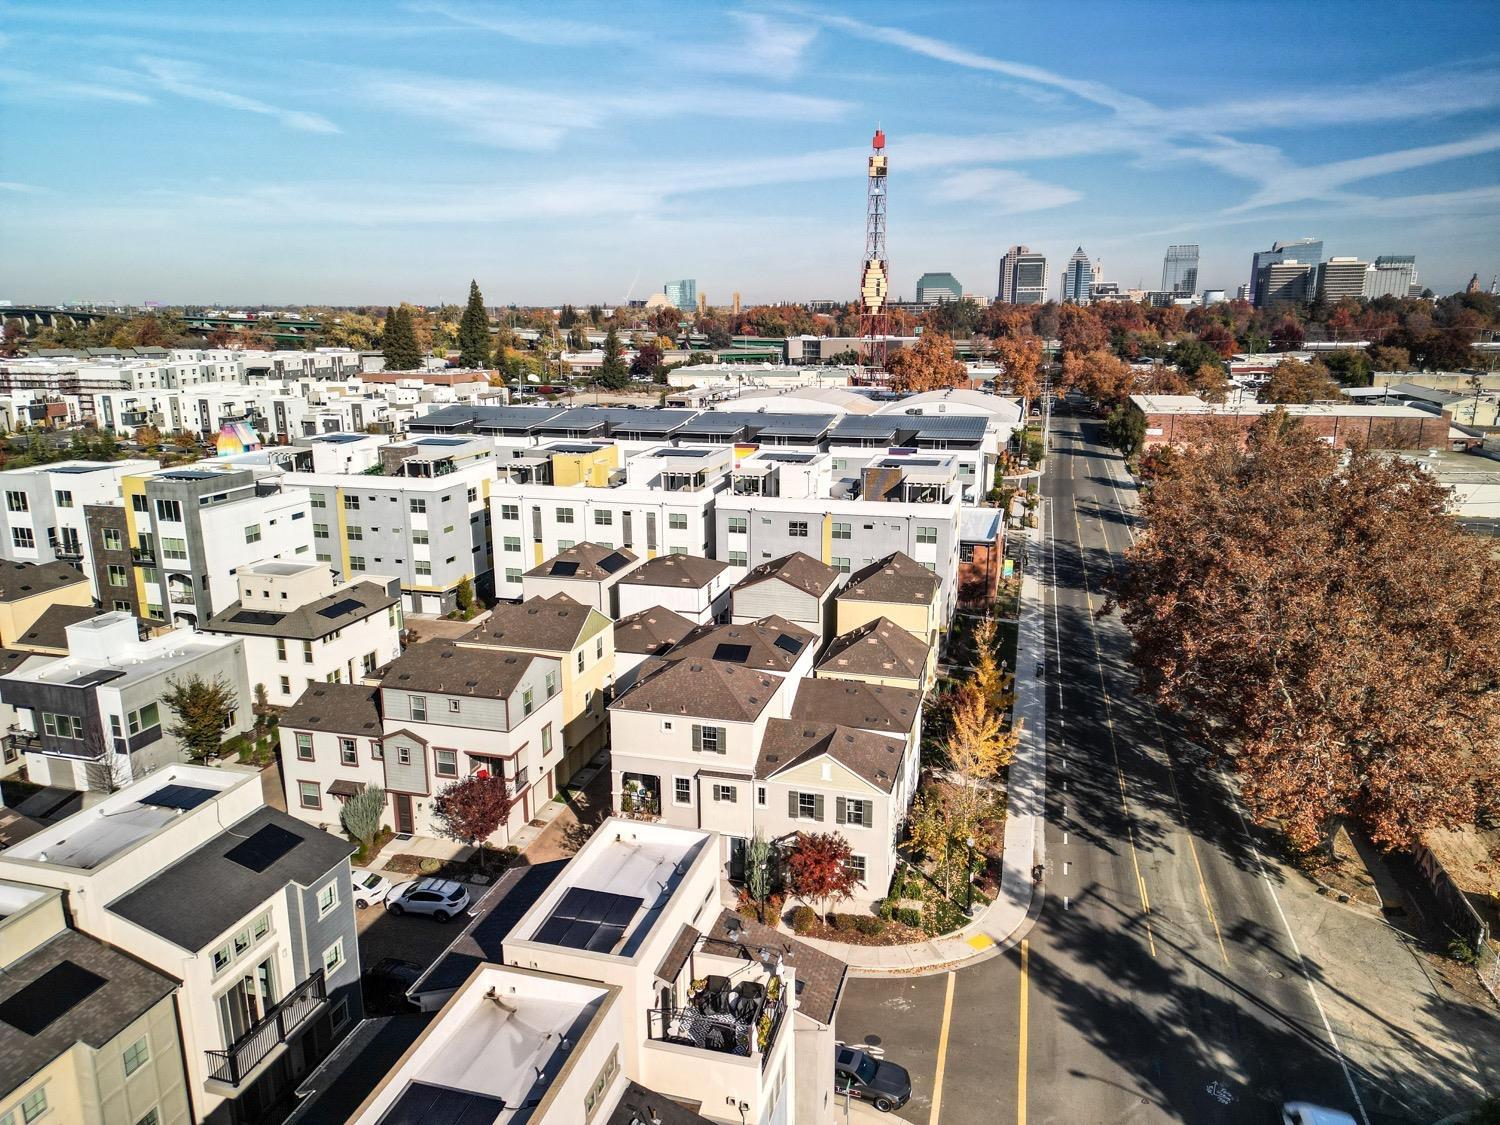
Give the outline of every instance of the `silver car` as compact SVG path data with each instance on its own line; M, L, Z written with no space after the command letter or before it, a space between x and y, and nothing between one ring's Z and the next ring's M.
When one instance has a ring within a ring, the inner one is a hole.
M400 884L390 890L386 897L386 910L394 915L411 914L424 914L439 922L447 922L450 918L467 910L470 904L469 892L464 885L456 881L427 877Z

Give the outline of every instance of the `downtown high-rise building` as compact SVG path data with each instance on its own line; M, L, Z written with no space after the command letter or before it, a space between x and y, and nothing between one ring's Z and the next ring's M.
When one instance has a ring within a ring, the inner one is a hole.
M1197 291L1199 248L1197 244L1169 245L1165 255L1160 289L1175 296L1189 296Z
M693 311L697 308L697 292L695 279L681 279L667 282L662 290L669 303L680 310Z
M1093 269L1089 258L1080 246L1075 251L1066 265L1063 276L1061 297L1062 303L1086 304L1090 301L1094 276Z
M1402 298L1408 296L1417 279L1414 255L1379 255L1365 274L1362 296L1368 300L1383 296L1391 296Z
M1267 271L1273 265L1290 259L1313 268L1322 261L1323 245L1321 239L1303 238L1284 242L1276 242L1269 250L1254 252L1250 282L1250 300L1257 308L1269 303L1265 284Z
M1047 262L1043 254L1033 252L1024 245L1011 246L1002 259L1000 266L997 300L1003 303L1026 304L1041 304L1047 301Z
M1299 304L1308 302L1313 297L1313 284L1317 267L1313 264L1292 258L1283 258L1263 266L1260 276L1256 302L1256 307L1266 307L1278 304Z
M1335 256L1315 267L1314 293L1319 301L1335 303L1348 298L1359 299L1363 295L1367 272L1371 267L1371 263L1352 256Z
M963 297L962 286L952 273L944 272L928 272L920 276L916 288L916 301L921 304L938 304L948 302L959 302Z

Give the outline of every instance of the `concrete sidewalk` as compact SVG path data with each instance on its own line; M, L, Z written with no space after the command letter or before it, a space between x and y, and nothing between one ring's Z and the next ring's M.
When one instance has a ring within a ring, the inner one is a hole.
M846 962L854 976L915 975L944 971L997 954L1008 942L1019 937L1041 907L1042 895L1032 878L1032 867L1045 861L1046 725L1046 620L1045 591L1035 574L1044 567L1044 540L1039 532L1027 534L1027 564L1022 581L1015 676L1015 719L1021 735L1007 777L1008 800L999 895L971 923L956 933L915 944L896 946L865 946L802 938Z

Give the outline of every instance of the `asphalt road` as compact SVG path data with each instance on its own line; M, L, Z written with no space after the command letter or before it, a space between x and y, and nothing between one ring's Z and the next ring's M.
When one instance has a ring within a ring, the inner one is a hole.
M1046 906L1022 945L955 973L917 979L867 979L850 982L838 1020L839 1038L879 1050L914 1073L914 1096L899 1116L919 1125L1078 1125L1089 1122L1277 1123L1281 1102L1301 1099L1343 1110L1373 1125L1415 1120L1396 1098L1346 1060L1325 1013L1327 984L1315 961L1303 957L1286 917L1280 869L1264 863L1228 789L1153 707L1134 694L1127 633L1115 614L1105 614L1105 583L1132 536L1132 487L1117 455L1101 446L1095 421L1054 417L1051 462L1043 486L1047 510L1039 561L1052 583L1050 613Z

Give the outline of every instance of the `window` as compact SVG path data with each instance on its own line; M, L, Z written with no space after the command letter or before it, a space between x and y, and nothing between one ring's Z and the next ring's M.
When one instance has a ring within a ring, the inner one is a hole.
M131 602L127 601L115 600L112 603L113 610L117 612L134 612L134 608Z
M397 751L397 756L398 764L404 766L409 766L411 763L411 751L409 747L405 746L398 746Z
M74 507L73 496L71 491L63 490L55 490L55 505L59 508L70 508Z
M109 585L115 587L125 587L128 581L126 568L122 565L116 565L112 564L107 567L108 579Z
M303 657L304 663L310 664L314 661L313 648L313 643L310 641L303 641L302 644Z
M865 856L851 854L848 858L845 865L848 872L855 877L861 885L865 884L867 867Z
M728 551L728 563L732 566L748 566L748 556L746 552Z
M360 497L356 495L349 495L345 494L343 498L343 506L345 510L360 510Z
M413 530L411 533L411 542L415 545L427 545L430 541L428 532L425 530Z
M756 806L764 808L767 804L767 791L765 786L756 786Z
M692 804L692 779L684 777L676 777L674 781L674 803L686 805Z
M327 506L325 494L316 492L312 492L310 498L310 506L313 508L323 509Z
M522 578L522 573L520 569L516 568L505 568L505 581L508 583L519 583Z
M577 653L576 660L576 667L578 672L583 672L585 667L586 653L581 650Z
M603 656L604 644L602 635L596 639L596 647L595 651L596 659L602 659Z
M732 534L746 534L748 531L747 518L742 516L729 516L727 519L727 531Z
M127 1077L131 1075L149 1060L149 1047L148 1040L143 1037L130 1045L125 1051L123 1055L124 1072Z
M286 676L279 676L279 687L282 695L289 695L291 690L290 679Z
M611 510L603 509L596 509L594 512L594 523L599 526L612 526L612 520L613 514Z
M160 1119L157 1107L153 1107L134 1124L137 1125L160 1125Z
M118 529L106 528L102 534L102 545L105 550L119 551L123 549L123 538L121 533Z
M809 526L807 521L803 520L789 521L787 534L791 537L799 537L806 538L809 534Z
M824 805L824 797L820 794L789 791L789 816L794 819L823 821Z
M414 560L414 575L425 577L430 577L432 572L430 560Z
M503 520L519 520L519 507L515 504L501 504L500 509L500 518Z
M472 503L478 499L478 489L475 487L470 487L467 489L466 498L467 502Z
M323 951L323 965L326 974L330 975L336 971L343 965L345 960L343 938L341 937Z
M349 524L346 528L346 538L350 541L362 541L363 537L363 530L362 525L357 525Z
M409 505L411 513L416 514L425 514L427 510L427 503L425 498L419 497L414 497L410 499Z
M339 900L337 880L325 884L319 891L317 897L319 918L323 918L337 906Z
M378 740L371 739L371 755L374 760L383 761L384 757L383 744Z
M545 675L544 680L546 695L547 698L551 698L557 691L557 673L554 671L548 671Z
M358 766L358 758L356 744L353 739L340 737L339 741L340 763L345 766Z
M552 726L549 724L542 729L541 736L541 745L543 758L553 750L553 741Z
M449 749L435 749L435 773L441 777L458 777L457 758L457 751Z
M366 569L366 562L364 556L351 555L349 562L351 572L364 572Z
M135 493L131 495L132 511L143 514L149 512L149 503L147 497L143 494L139 493Z
M188 558L186 541L179 538L163 537L160 541L163 557L169 560L184 560Z
M973 562L975 558L975 546L971 544L964 544L960 546L959 555L960 562Z
M44 733L53 737L82 740L84 733L82 720L78 717L70 715L49 713L43 712L42 717Z
M669 513L668 518L668 526L669 530L687 530L687 515L679 513Z
M919 544L936 544L937 540L937 528L934 526L925 526L919 525L916 529L916 542Z
M559 552L565 551L572 548L575 544L575 540L569 539L558 539L558 548Z
M286 642L284 638L277 638L276 643L276 652L278 661L285 662L287 658L286 646Z
M303 761L314 761L313 735L309 732L297 732L296 737L297 759Z
M832 556L831 561L831 565L834 570L841 573L850 573L851 567L849 557Z
M620 1070L618 1045L612 1049L610 1055L593 1084L584 1094L585 1121L589 1120L602 1102L610 1086Z
M350 1018L347 998L340 1001L333 1010L331 1021L331 1029L335 1034L342 1030L348 1023Z
M127 723L129 732L132 736L160 725L158 703L152 702L137 710L129 712L127 716Z
M327 524L318 523L314 523L313 530L315 537L324 538L329 538L329 529Z
M245 543L252 544L260 541L262 537L261 527L258 523L249 525L245 529Z
M504 536L502 542L502 549L507 552L518 552L522 549L520 537L510 536Z
M29 500L25 492L17 491L7 491L6 496L8 510L14 512L24 512L29 511Z
M182 521L181 507L179 502L175 500L158 500L156 504L157 518L163 521L178 522Z
M723 754L727 752L727 732L726 728L694 724L692 728L692 748L695 752L714 753Z
M425 696L411 695L409 699L410 716L413 721L427 721L427 702Z
M524 688L522 694L522 707L524 716L528 716L532 713L533 707L533 690L530 688Z
M852 524L845 522L833 522L831 537L836 540L848 540L852 538Z
M836 803L836 823L861 827L871 827L873 820L873 807L871 801L862 799L838 797Z
M556 522L560 524L572 524L574 521L574 513L572 507L558 507L556 510Z
M23 1121L29 1123L38 1119L47 1109L47 1099L44 1087L33 1092L21 1101L21 1109Z
M31 550L34 546L34 535L31 529L22 527L12 528L12 536L14 547Z
M713 798L715 802L732 803L737 803L737 786L727 784L715 783L713 787Z

